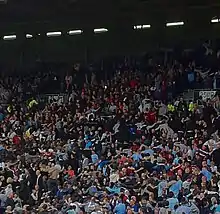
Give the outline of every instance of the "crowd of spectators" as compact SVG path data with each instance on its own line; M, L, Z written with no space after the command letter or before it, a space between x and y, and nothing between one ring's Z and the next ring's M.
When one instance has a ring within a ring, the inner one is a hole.
M0 213L79 214L87 213L92 214L151 214L156 213L163 214L199 214L220 213L219 188L220 164L219 157L220 153L219 132L220 126L218 93L211 99L204 100L200 97L187 103L180 95L185 89L203 87L218 89L218 71L207 68L197 68L194 62L183 64L177 61L165 66L157 65L149 60L144 68L126 60L119 66L115 66L111 72L111 77L103 77L103 68L98 72L91 68L88 74L78 65L74 66L61 81L60 75L51 74L45 74L44 79L52 81L54 87L66 93L67 98L66 102L52 99L48 102L42 102L35 97L43 82L36 76L32 78L4 78L1 89L10 94L4 99L10 99L7 108L0 107ZM27 91L32 99L24 100Z

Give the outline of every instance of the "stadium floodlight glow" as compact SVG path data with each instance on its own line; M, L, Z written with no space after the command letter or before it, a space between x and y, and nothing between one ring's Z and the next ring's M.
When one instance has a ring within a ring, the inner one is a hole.
M133 27L135 30L143 29L150 28L152 26L150 25L137 25Z
M49 32L45 34L49 37L53 37L60 36L63 34L60 32Z
M108 32L108 29L104 28L96 28L98 29L94 29L94 33L101 33Z
M143 29L148 28L152 27L150 26L152 25L142 25L142 27Z
M69 33L67 34L72 35L78 35L83 33L83 31L81 30L72 30L67 32Z
M169 23L166 23L167 28L168 27L173 26L179 26L184 25L184 22L173 22Z
M4 36L3 39L6 40L15 40L16 39L16 35L6 35L8 36Z
M216 19L212 19L211 22L212 23L216 23L220 22L220 19L214 18Z
M33 35L30 34L26 34L26 38L28 39L33 38Z

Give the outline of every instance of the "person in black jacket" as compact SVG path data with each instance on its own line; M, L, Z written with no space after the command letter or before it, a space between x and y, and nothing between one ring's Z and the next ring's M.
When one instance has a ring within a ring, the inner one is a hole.
M40 192L42 192L46 189L45 188L43 177L38 169L36 172L37 179L36 180L36 186L38 186Z
M212 152L211 157L215 164L218 168L219 171L220 168L220 158L219 160L220 154L220 148L218 148Z
M20 183L19 196L22 200L24 203L24 204L28 204L27 203L30 197L30 193L31 193L30 191L29 182L28 178L24 175L22 175L22 179Z
M210 214L211 212L208 200L205 198L202 200L202 206L200 212L202 214Z
M6 202L5 203L6 207L11 206L13 210L15 206L15 204L13 198L13 194L10 194L7 198Z

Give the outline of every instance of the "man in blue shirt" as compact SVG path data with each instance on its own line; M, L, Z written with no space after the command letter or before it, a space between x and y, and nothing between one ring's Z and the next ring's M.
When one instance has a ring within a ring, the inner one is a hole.
M114 210L114 213L117 214L126 214L126 207L124 203L123 204L121 200L116 206Z
M178 199L174 197L174 196L173 192L169 192L168 194L169 198L167 200L169 203L169 209L171 209L173 211L176 204L177 206L179 203Z
M91 158L92 160L93 165L94 164L98 163L99 159L98 155L93 151L92 152Z
M142 158L141 154L140 154L137 152L135 152L132 156L133 160L137 162L139 162Z
M191 213L191 209L188 205L187 207L187 201L185 197L183 197L181 202L181 206L180 206L176 209L176 213L181 213L190 214Z

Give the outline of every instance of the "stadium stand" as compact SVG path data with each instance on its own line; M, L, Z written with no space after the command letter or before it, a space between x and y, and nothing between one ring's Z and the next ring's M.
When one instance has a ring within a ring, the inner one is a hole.
M152 54L145 54L120 56L105 56L98 62L87 58L81 63L60 62L47 60L46 40L48 35L63 36L63 31L49 34L38 33L41 40L41 49L32 60L28 61L24 50L20 62L21 66L10 68L10 63L3 63L6 58L1 58L0 99L0 213L29 214L166 214L207 214L220 212L220 158L220 119L219 115L220 105L219 92L220 86L219 53L218 40L213 39L189 50L174 45L161 54L156 47ZM5 48L12 42L20 41L19 35L2 36L2 41ZM130 27L135 31L148 29L152 26L143 24ZM168 23L164 22L164 26L171 27L184 26L184 22ZM84 30L65 33L65 37L84 34ZM63 14L72 11L60 2L59 7ZM7 23L4 13L14 10L0 8L0 14ZM100 28L92 33L109 33L108 28ZM23 34L24 40L35 39L33 34ZM132 8L134 3L130 1L121 8ZM57 0L51 7L50 15L54 12L57 5ZM132 44L130 39L126 44L135 47L138 43ZM216 19L208 24L220 22ZM149 5L152 1L142 1ZM195 3L191 7L200 7ZM35 13L30 20L38 13L33 9ZM41 18L45 18L44 12ZM21 14L16 16L22 18Z

